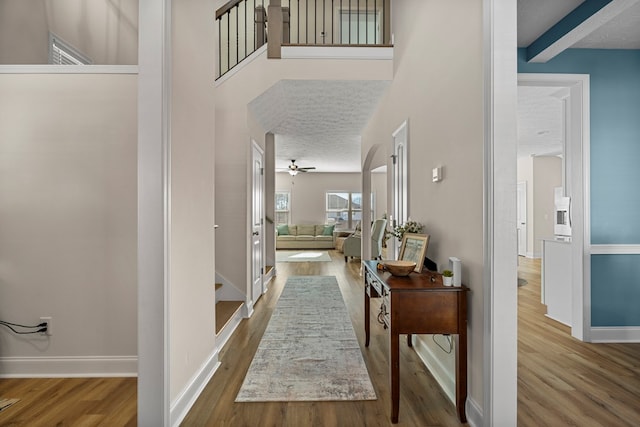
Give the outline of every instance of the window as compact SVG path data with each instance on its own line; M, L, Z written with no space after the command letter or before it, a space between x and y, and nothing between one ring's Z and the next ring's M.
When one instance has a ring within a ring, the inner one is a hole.
M358 222L362 220L362 194L354 192L326 192L326 224L335 224L336 229L353 229Z
M289 224L290 204L290 192L275 191L275 221L276 225Z

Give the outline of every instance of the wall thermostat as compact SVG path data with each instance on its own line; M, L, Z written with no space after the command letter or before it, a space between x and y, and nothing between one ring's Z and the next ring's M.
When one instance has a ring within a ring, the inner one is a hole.
M432 181L435 182L440 182L442 179L442 167L437 167L432 169Z

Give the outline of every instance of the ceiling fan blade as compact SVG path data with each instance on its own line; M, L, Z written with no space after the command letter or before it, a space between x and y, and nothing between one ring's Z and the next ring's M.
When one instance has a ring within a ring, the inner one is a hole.
M309 170L313 170L317 168L314 167L301 167L297 168L298 170L299 171L303 171L305 172Z

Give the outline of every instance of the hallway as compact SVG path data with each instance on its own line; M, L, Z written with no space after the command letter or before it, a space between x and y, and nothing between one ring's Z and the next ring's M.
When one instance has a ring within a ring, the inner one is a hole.
M183 422L182 426L289 426L293 427L312 426L390 426L390 398L387 360L388 338L385 330L372 319L372 334L370 348L364 348L363 304L363 284L359 272L360 260L352 260L345 264L342 254L335 251L329 251L333 262L277 263L277 277L269 285L269 289L256 304L254 315L241 324L220 355L221 365ZM379 398L374 401L234 403L234 401L287 277L294 275L333 275L337 277L344 298L373 384ZM455 413L454 405L449 401L413 350L402 344L401 349L400 413L398 426L460 426ZM373 300L372 313L376 312L380 302Z

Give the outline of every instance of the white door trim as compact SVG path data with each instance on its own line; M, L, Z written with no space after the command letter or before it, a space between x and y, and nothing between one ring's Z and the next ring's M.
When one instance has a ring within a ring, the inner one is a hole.
M571 220L572 226L572 319L571 332L573 337L585 341L590 341L591 317L590 245L590 104L589 75L582 74L520 73L518 77L518 85L527 86L566 87L569 91L566 119L568 137L565 148L565 159L567 184L572 200Z
M265 256L264 243L264 190L264 152L257 142L252 139L251 170L251 187L250 191L251 197L251 219L250 238L251 256L250 260L251 268L251 298L254 305L265 290L264 283ZM260 266L256 266L254 255L256 239L253 237L255 232L259 233ZM258 158L260 161L260 166L263 172L260 172L259 183L256 183L256 174L255 165ZM256 206L256 200L255 195L256 189L256 185L260 186L259 192L261 196L259 202L260 206ZM259 291L256 290L256 268L260 268ZM255 219L256 209L259 209L260 217L260 224L256 225Z
M407 118L401 124L392 134L392 145L391 149L392 155L391 168L392 172L391 176L392 184L392 218L390 218L390 227L394 228L394 222L400 225L407 221L409 216L408 211L409 177L409 131L409 122ZM391 251L391 258L396 259L399 250L397 238L390 239L393 243L387 247ZM402 155L399 159L398 150L402 146Z
M482 297L484 302L483 311L483 394L482 413L477 415L472 400L467 402L470 424L481 426L513 426L517 424L517 264L516 213L516 175L517 105L517 2L513 0L483 0L484 117L483 237L484 247Z
M138 131L138 393L137 422L142 426L168 427L170 423L170 336L169 332L170 252L170 152L171 60L171 0L141 0L139 22Z

